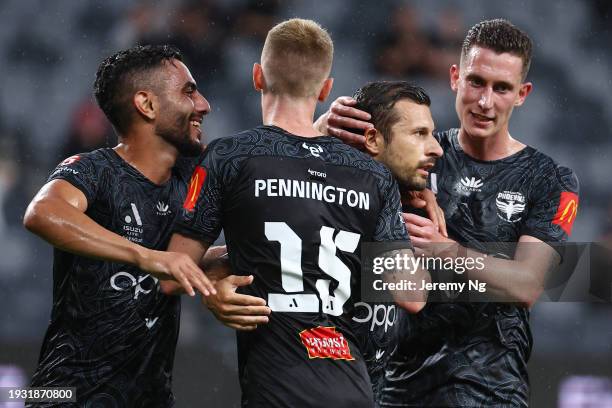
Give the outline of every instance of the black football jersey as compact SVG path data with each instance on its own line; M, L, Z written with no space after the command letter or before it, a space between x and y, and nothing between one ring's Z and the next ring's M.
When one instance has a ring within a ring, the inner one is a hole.
M165 296L160 292L157 279L133 266L92 259L55 249L53 272L53 303L51 319L42 347L38 366L33 377L32 387L76 387L77 406L132 407L167 407L173 405L174 399L171 389L172 369L179 326L180 302L178 296ZM154 184L122 159L114 150L106 148L68 158L55 169L48 180L64 179L83 192L88 202L87 215L103 227L145 247L160 250L167 248L172 225L179 214L193 167L193 161L180 161L173 170L171 179L162 185ZM46 406L42 403L30 406Z
M381 405L389 407L453 406L472 407L507 406L528 406L529 387L526 364L532 348L532 338L528 322L528 309L509 303L432 303L415 316L400 312L402 340L389 365ZM513 246L504 243L516 243L522 235L532 236L548 243L564 241L570 235L578 204L578 181L572 170L558 165L550 158L530 146L506 158L493 161L479 161L465 154L458 143L458 128L436 135L445 153L430 173L430 184L445 215L449 236L469 247L500 257L511 258ZM484 243L502 243L495 247Z
M373 393L375 404L380 400L384 385L386 368L391 356L397 348L399 339L399 323L400 307L393 303L356 302L353 318L353 327L360 349L365 360L372 384Z
M233 272L240 275L254 275L254 282L242 292L266 299L272 313L268 324L259 326L254 332L238 332L239 373L244 407L372 407L372 393L364 362L351 326L351 319L354 303L359 300L360 244L365 241L406 240L407 234L399 216L400 200L397 185L388 170L361 152L327 136L308 138L292 135L274 126L262 126L227 138L217 139L209 145L204 159L194 172L185 204L184 215L175 231L210 244L215 240L223 227Z

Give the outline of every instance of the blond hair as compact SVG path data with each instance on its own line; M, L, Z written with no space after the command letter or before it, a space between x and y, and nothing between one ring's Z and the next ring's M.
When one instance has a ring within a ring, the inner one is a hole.
M279 23L269 31L262 52L261 59L267 90L276 94L287 94L294 97L317 97L323 83L330 74L333 56L333 43L327 31L314 21L295 18Z

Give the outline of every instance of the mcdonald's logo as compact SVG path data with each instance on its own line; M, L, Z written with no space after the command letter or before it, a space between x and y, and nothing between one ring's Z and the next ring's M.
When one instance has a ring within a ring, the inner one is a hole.
M187 195L184 202L183 207L187 210L191 212L194 208L200 193L201 189L206 177L206 171L202 166L197 166L194 171L191 178Z
M552 222L558 225L569 235L571 235L572 226L577 214L579 200L577 194L570 192L561 192L559 206Z

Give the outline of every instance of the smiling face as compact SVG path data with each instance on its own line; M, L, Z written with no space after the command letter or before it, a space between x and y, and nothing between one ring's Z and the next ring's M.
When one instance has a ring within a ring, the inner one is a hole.
M456 110L460 120L463 131L473 137L493 137L508 133L508 123L514 107L522 105L525 99L532 89L532 83L522 83L523 67L523 60L519 56L508 53L497 53L490 49L479 46L474 46L462 57L460 67L453 65L450 71L451 87L456 94Z
M442 150L438 142L433 136L434 123L428 106L415 103L407 99L403 99L394 104L393 110L398 119L390 129L390 134L385 143L383 138L382 148L375 159L383 163L389 168L401 187L411 190L421 190L425 188L429 170L433 167L437 158L441 157Z
M202 152L203 148L201 144L202 132L200 126L204 116L210 112L210 106L208 102L198 91L195 81L186 66L181 61L173 60L164 64L159 95L159 116L155 124L155 133L178 150L180 154L188 156L196 156Z

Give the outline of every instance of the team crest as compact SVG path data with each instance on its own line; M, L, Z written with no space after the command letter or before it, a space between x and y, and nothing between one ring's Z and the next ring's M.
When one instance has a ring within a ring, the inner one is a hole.
M505 221L514 223L520 221L526 206L525 196L519 192L504 191L497 194L496 203L498 211L497 216Z

